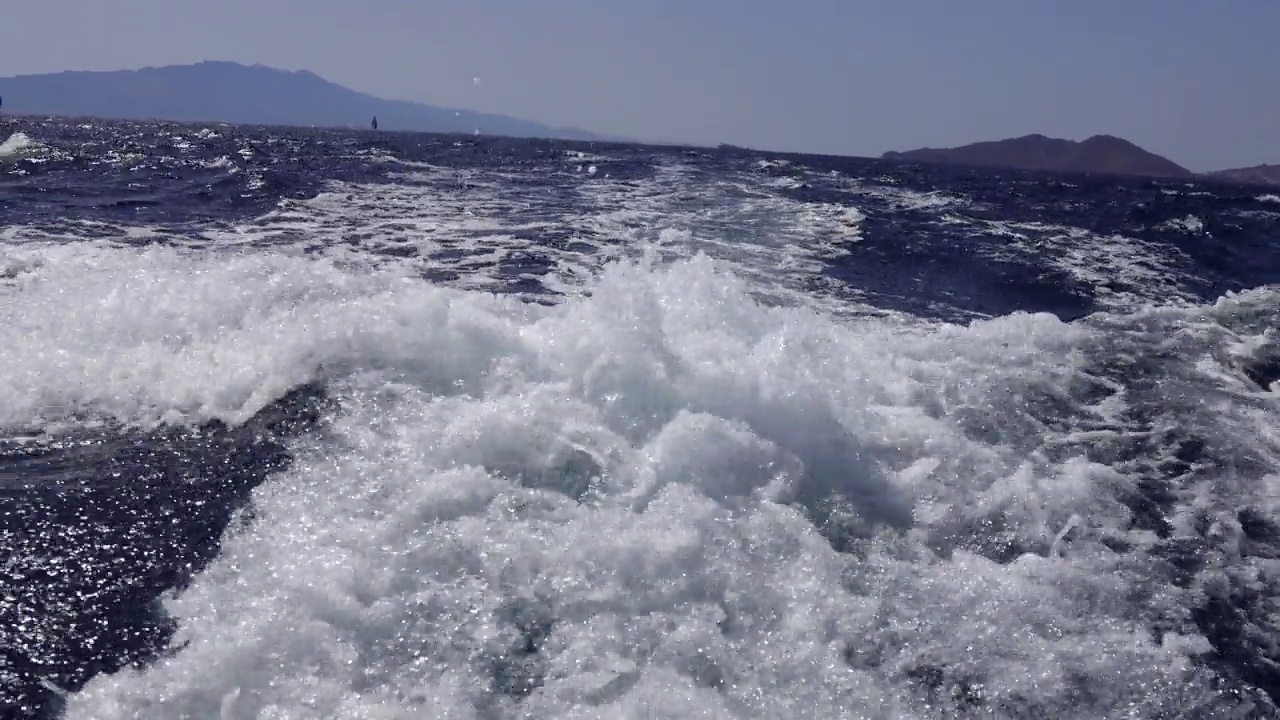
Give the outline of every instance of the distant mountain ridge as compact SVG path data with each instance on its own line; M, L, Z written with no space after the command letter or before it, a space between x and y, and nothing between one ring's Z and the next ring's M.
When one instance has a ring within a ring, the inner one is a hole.
M508 116L433 106L415 102L383 99L338 85L306 70L292 72L264 66L222 61L205 61L200 63L115 71L74 71L0 78L0 92L6 114L81 116L120 119L224 122L246 124L347 127L367 127L376 115L381 129L452 133L469 133L479 130L482 134L600 141L606 138L578 128L555 127Z
M1228 169L1205 173L1209 177L1238 183L1271 186L1280 186L1280 164L1270 165L1266 163L1249 167Z
M1111 135L1096 135L1079 142L1034 134L1004 140L980 142L947 149L925 148L903 152L886 152L883 159L1032 170L1099 173L1168 178L1194 177L1194 173L1168 159L1145 150L1133 143Z

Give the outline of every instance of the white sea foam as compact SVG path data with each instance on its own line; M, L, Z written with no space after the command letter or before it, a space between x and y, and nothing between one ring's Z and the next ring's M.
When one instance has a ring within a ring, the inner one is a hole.
M1177 218L1171 219L1161 224L1161 227L1165 229L1180 230L1188 233L1199 234L1204 232L1204 228L1203 221L1195 215L1188 215L1183 218Z
M5 263L7 282L0 286L1 357L6 370L0 377L0 426L36 425L87 414L144 426L161 422L242 421L279 396L283 390L315 378L322 364L349 365L379 341L361 336L364 316L390 317L398 300L383 301L402 283L439 296L442 307L449 303L437 288L411 282L412 277L391 270L379 275L346 274L329 263L314 263L283 255L193 252L160 245L138 251L83 244L9 249ZM409 336L383 339L395 345L419 343ZM432 356L426 347L406 348L411 355ZM519 312L524 306L514 303L510 311ZM426 310L417 300L412 311Z
M1149 627L1158 619L1184 617L1206 589L1161 583L1145 555L1111 551L1113 539L1148 548L1151 534L1129 528L1130 510L1116 499L1134 477L1051 447L1143 400L1125 392L1100 399L1070 389L1113 358L1142 353L1150 337L1171 337L1200 352L1172 370L1171 391L1188 400L1159 419L1217 441L1275 449L1275 413L1212 353L1227 319L1258 312L1259 296L1238 297L1193 315L1168 308L1068 325L1048 315L1017 314L965 327L837 320L808 308L766 307L752 299L752 285L704 257L662 265L617 263L589 284L588 292L549 307L424 282L408 271L281 254L82 246L11 249L0 326L0 404L5 425L27 426L76 414L105 414L126 422L241 420L291 387L321 378L341 402L325 433L297 441L295 465L254 492L252 517L228 530L219 559L165 605L181 625L175 653L149 668L99 676L67 701L69 718L338 717L931 717L975 708L1057 718L1109 716L1122 707L1138 718L1194 706L1209 694L1207 673L1192 662L1209 645L1187 622L1155 641ZM1230 514L1267 491L1255 477L1220 475L1187 512ZM1014 550L1003 560L973 539L995 538ZM1054 427L1039 419L1042 403L1061 403ZM1205 570L1206 584L1237 558L1222 556ZM1143 328L1176 316L1182 335Z
M0 433L27 437L96 419L138 426L245 420L299 384L318 381L339 401L323 432L295 440L293 465L255 490L251 510L227 531L219 558L165 605L180 624L174 653L145 669L100 676L68 699L68 718L713 717L1157 717L1196 710L1212 694L1207 642L1189 612L1235 587L1262 599L1280 594L1276 561L1248 550L1240 509L1280 514L1280 407L1252 369L1276 352L1277 290L1260 288L1205 307L1175 293L1180 254L1136 240L1037 223L998 223L946 214L966 198L878 185L848 189L886 214L937 211L939 221L1009 239L992 257L1034 252L1089 285L1125 284L1101 314L1073 323L1024 312L960 327L875 313L848 302L852 288L814 287L827 262L848 254L871 210L789 199L807 171L775 162L755 169L787 176L710 175L675 162L640 180L610 173L610 158L565 156L561 187L529 189L504 172L406 163L395 185L336 183L312 200L287 200L269 214L185 238L160 228L118 227L116 241L85 242L114 226L70 220L51 228L5 227L0 252ZM1199 443L1171 492L1168 539L1135 521L1134 488ZM494 269L539 252L551 270L528 273L564 293L549 307L487 292L510 282ZM1239 610L1242 637L1268 638L1266 604ZM1172 582L1164 554L1195 547L1190 580Z
M754 294L774 304L820 305L826 313L885 316L892 314L858 302L858 291L824 275L824 265L848 253L848 245L860 241L863 215L856 207L796 201L754 186L750 177L705 184L694 168L676 164L658 167L654 178L639 180L600 177L578 181L570 204L558 196L561 188L528 189L516 174L499 170L456 170L426 163L397 163L406 169L392 175L397 184L333 183L315 198L282 201L278 208L258 218L202 232L198 245L263 247L322 255L353 263L414 268L439 282L465 289L503 291L517 278L533 286L572 294L610 259L637 258L649 251L680 258L699 252L730 262L754 280ZM75 228L50 237L43 229L15 229L9 234L23 241L72 239ZM530 268L515 267L528 256L546 260ZM174 237L170 240L190 246L191 239ZM555 234L560 244L547 241L546 234Z
M1185 275L1177 266L1189 264L1186 254L1178 248L1119 235L1102 236L1080 228L1035 222L957 220L957 224L974 224L983 232L1012 240L1007 247L988 249L993 260L1007 260L1020 253L1033 254L1039 261L1057 267L1073 278L1099 291L1096 300L1098 306L1116 309L1135 309L1159 294L1161 301L1188 304L1197 302L1193 293L1183 290ZM1193 231L1192 225L1177 224L1178 228Z
M0 159L9 158L27 153L38 147L38 144L23 132L19 131L13 133L2 142L0 142Z
M195 238L178 236L170 229L154 228L154 237L190 247L239 245L326 256L352 263L415 267L419 273L455 288L519 293L524 299L545 299L544 289L576 293L608 259L633 258L655 250L665 257L686 257L697 251L730 263L753 280L753 296L771 304L816 307L833 315L911 318L874 305L862 290L845 282L829 268L845 262L862 238L867 214L932 213L960 243L968 236L999 236L1008 243L977 243L973 251L995 261L1054 266L1093 290L1098 306L1129 310L1151 300L1197 301L1177 267L1187 260L1178 249L1117 235L1101 236L1079 228L1031 222L994 221L963 216L950 210L970 205L966 197L826 176L820 179L800 165L767 162L738 171L714 171L679 161L659 162L650 175L633 178L574 172L571 154L552 183L528 183L527 171L497 168L454 169L437 164L378 158L399 167L389 175L394 184L334 182L314 198L283 200L277 208L257 218L212 226ZM23 242L66 241L107 235L97 223L69 220L53 229L17 226L0 231L1 239ZM792 197L788 192L808 182L833 183L848 193L846 202L824 202ZM880 241L908 245L921 241L905 231L902 237ZM263 185L262 172L250 171L252 189ZM790 174L776 178L759 171L779 168ZM602 168L615 160L593 155ZM137 229L119 227L121 237Z
M838 204L799 202L759 186L757 177L708 177L696 167L680 164L660 164L652 179L586 183L578 187L582 202L570 211L566 221L570 227L581 228L585 237L608 241L606 258L634 257L653 248L679 258L698 252L732 263L753 280L753 293L770 302L820 307L829 314L890 314L858 302L859 291L824 276L824 265L848 254L848 246L861 240L861 222L866 218L858 208Z

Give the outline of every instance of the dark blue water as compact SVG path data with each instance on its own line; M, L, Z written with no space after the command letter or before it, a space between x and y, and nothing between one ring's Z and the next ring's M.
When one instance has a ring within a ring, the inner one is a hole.
M117 237L119 225L151 225L175 233L251 219L273 208L283 198L311 198L331 182L388 183L399 167L378 161L383 155L464 173L479 169L517 174L505 191L530 201L517 220L553 222L576 209L577 197L563 189L565 151L608 152L612 179L653 179L655 165L674 159L692 164L704 183L732 173L798 177L797 185L777 192L801 202L849 202L845 180L864 179L921 194L942 193L967 197L965 206L948 209L945 220L934 206L905 210L889 198L865 193L856 204L866 214L861 241L847 248L851 253L825 271L861 290L873 305L946 319L1007 314L1016 310L1051 312L1071 320L1099 310L1098 294L1112 289L1159 297L1163 290L1209 302L1224 294L1275 282L1280 276L1280 255L1274 241L1280 204L1263 200L1266 190L1206 181L1193 182L986 171L892 163L868 159L755 153L736 149L704 150L524 139L226 126L185 152L164 136L185 127L177 124L79 125L64 121L36 123L11 120L16 131L30 130L52 150L36 164L22 164L23 174L0 175L0 224L34 224L51 229L76 220L97 222L103 237ZM1169 275L1160 286L1126 287L1123 277L1092 285L1065 275L1055 254L1037 243L1057 225L1077 228L1099 236L1119 235L1144 241ZM549 227L529 236L531 244L556 250L574 250L567 228ZM1022 229L1018 243L987 231L990 224L1012 223L1048 226ZM1194 233L1165 225L1192 215L1202 220L1202 231ZM198 164L221 157L235 158L236 174ZM757 167L763 158L796 163L796 170ZM537 257L512 257L514 276ZM679 204L696 209L700 201L695 187Z
M1200 633L1212 649L1194 658L1245 717L1267 717L1280 700L1280 623L1274 607L1280 526L1263 479L1276 476L1280 445L1273 436L1224 438L1213 432L1214 402L1230 403L1224 413L1275 418L1280 363L1274 295L1213 311L1221 296L1280 283L1280 203L1261 189L1212 183L979 171L831 157L500 138L298 129L23 119L9 121L31 144L0 159L0 253L0 279L14 308L40 292L41 266L24 260L32 248L172 248L326 256L345 246L363 262L408 267L422 282L511 294L530 302L561 303L565 289L551 280L569 266L595 271L609 259L628 256L641 240L661 240L654 218L670 217L692 239L662 244L660 255L675 257L699 250L761 274L765 302L845 307L854 315L964 325L1020 312L1047 313L1090 329L1103 339L1077 348L1079 375L1063 385L1026 377L1005 387L1018 418L996 405L935 411L971 441L1064 461L1075 453L1127 477L1115 496L1130 513L1128 530L1156 538L1141 551L1119 535L1106 540L1112 553L1142 558L1134 598L1170 587L1194 590L1182 616L1142 615L1153 636ZM344 371L327 367L278 394L243 422L130 423L94 404L2 418L0 447L0 716L49 717L87 681L182 651L159 598L187 586L217 554L229 523L255 523L251 491L294 463L292 447L320 442L339 407L328 385ZM944 665L922 664L900 676L944 717L1034 713L1048 705L992 705ZM953 532L937 529L930 542L941 558L962 547L1001 564L1050 550L990 526ZM864 534L808 507L814 524L839 552L856 554ZM43 368L12 348L0 349L10 388L38 382ZM1201 358L1214 358L1240 376L1240 389L1211 388L1195 374ZM531 677L497 682L494 692L521 699L542 682ZM418 218L414 210L434 198L458 204L459 213ZM1187 525L1186 511L1208 492L1213 499L1200 528ZM1108 418L1080 408L1123 397L1126 409ZM856 209L857 219L805 221L805 207L832 217L841 208ZM804 250L798 270L777 264L790 244ZM29 307L31 319L58 324L47 303ZM1187 707L1188 716L1213 717L1227 705ZM5 338L33 341L42 331L34 324ZM467 223L481 216L506 228L502 233ZM1082 684L1078 701L1106 706ZM1237 340L1263 338L1232 355Z

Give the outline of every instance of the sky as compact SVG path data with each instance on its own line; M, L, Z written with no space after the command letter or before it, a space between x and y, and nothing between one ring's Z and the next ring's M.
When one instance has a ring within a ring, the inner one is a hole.
M489 112L645 141L734 144L772 150L875 156L889 150L947 146L1034 133L1079 140L1102 133L1120 136L1196 171L1280 161L1280 0L540 0L39 0L7 8L0 23L0 75L80 70L117 70L215 59L310 71L350 88L388 98Z

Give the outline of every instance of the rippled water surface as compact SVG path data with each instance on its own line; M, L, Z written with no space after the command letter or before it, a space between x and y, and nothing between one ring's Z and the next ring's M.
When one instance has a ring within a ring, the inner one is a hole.
M532 140L222 126L19 120L0 150L0 715L78 718L285 718L1274 717L1280 698L1280 197L1229 185L970 171L852 159Z

